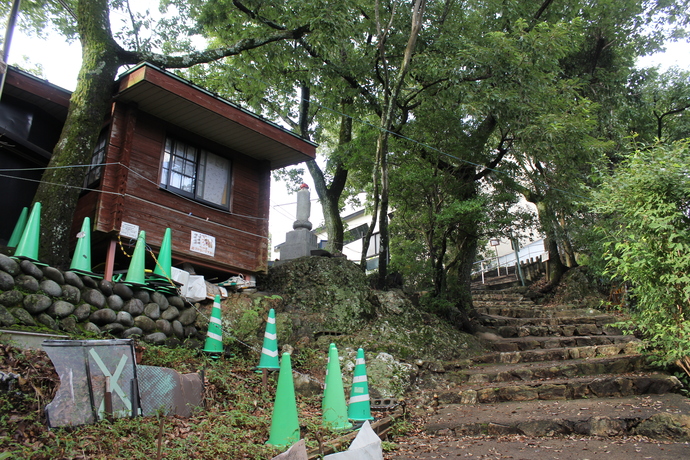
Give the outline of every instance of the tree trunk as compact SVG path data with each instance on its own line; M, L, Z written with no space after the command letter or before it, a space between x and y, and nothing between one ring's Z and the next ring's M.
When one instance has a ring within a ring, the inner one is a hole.
M344 243L344 226L340 212L340 201L347 179L348 171L338 159L335 165L335 171L330 186L326 182L323 172L314 160L307 161L307 167L314 181L316 191L321 203L328 239L326 250L336 254L342 252ZM339 141L340 147L352 141L352 118L344 115L341 118ZM344 112L344 105L352 103L351 98L342 102ZM303 100L305 99L303 91Z
M44 263L65 268L69 259L69 240L72 221L87 168L91 161L92 151L103 125L105 115L111 102L113 83L119 67L118 47L112 38L110 30L108 0L79 0L76 10L83 61L79 74L76 89L71 97L67 119L35 197L35 201L42 203L40 258Z
M531 201L536 205L541 226L545 234L545 245L549 255L548 270L549 284L541 290L545 293L550 292L556 286L565 272L569 268L561 261L553 217L545 199Z

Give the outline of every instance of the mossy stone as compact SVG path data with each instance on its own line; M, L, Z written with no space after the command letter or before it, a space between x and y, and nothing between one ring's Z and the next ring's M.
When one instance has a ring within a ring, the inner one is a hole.
M82 280L76 273L70 271L64 272L64 278L66 283L79 289L80 290L84 288L84 284Z
M133 297L137 299L138 299L145 304L150 303L151 301L151 297L149 292L145 290L138 290L134 292Z
M106 297L99 290L91 288L93 289L87 289L83 291L82 296L83 300L99 309L106 307Z
M158 304L154 303L149 303L145 305L144 310L144 315L145 315L154 320L156 320L160 318L160 308Z
M91 310L92 306L87 303L83 303L75 307L73 314L77 320L77 321L81 322L87 320L91 314Z
M130 313L134 317L141 315L144 311L144 305L142 301L133 297L132 299L126 301L123 307L123 311Z
M3 254L0 254L0 270L4 271L8 273L13 276L19 275L20 269L19 264L13 259Z
M79 288L73 285L69 284L64 284L61 286L62 290L62 299L68 302L75 304L75 305L81 301L81 292Z
M4 271L0 270L0 290L5 291L13 289L15 285L14 277L8 273Z
M126 327L132 327L134 324L134 319L130 313L123 311L119 311L117 314L116 318L116 322L123 324Z
M38 280L43 279L44 275L42 270L36 266L33 262L25 259L20 262L20 268L22 272Z
M17 290L5 291L7 292L0 293L0 305L7 307L12 307L16 305L22 304L24 298L24 294Z
M30 275L26 274L21 274L14 278L16 287L32 293L36 293L40 288L38 280L34 277Z
M62 297L62 289L58 283L50 279L44 279L39 283L39 288L48 295L54 297Z
M58 319L65 318L71 315L75 311L75 306L68 302L59 300L55 302L48 308L47 313L52 317Z
M129 338L133 336L142 336L143 334L143 330L137 327L132 327L127 329L122 333L122 338Z
M120 296L116 294L111 294L113 295L108 296L106 300L107 305L112 309L118 311L122 310L124 307L124 301Z
M146 332L151 332L156 329L156 325L155 321L148 317L143 315L141 315L134 318L134 326L139 328Z
M113 294L117 295L126 301L131 299L133 297L134 293L130 287L124 284L120 283L116 283L113 288Z
M169 307L169 302L165 295L161 294L161 293L156 291L151 294L151 302L155 303L159 305L161 311L166 311Z
M36 318L37 322L53 330L59 330L59 326L56 320L54 319L46 313L40 313Z
M20 324L27 326L37 326L36 322L31 314L23 308L19 307L14 307L9 310L11 314L15 317Z
M169 306L166 310L161 313L161 319L164 319L170 321L175 320L179 315L179 311L176 307L172 306Z
M106 309L101 309L94 312L90 314L89 320L95 324L99 326L103 326L116 321L117 315L115 311L111 309L105 308Z
M24 297L23 302L24 309L34 316L41 313L48 309L52 305L53 301L47 296L39 294L29 294Z
M17 323L16 319L4 306L0 305L0 325L5 326L3 327L8 327L12 326Z
M62 272L54 267L47 266L42 269L45 278L53 281L60 285L65 284L65 278Z

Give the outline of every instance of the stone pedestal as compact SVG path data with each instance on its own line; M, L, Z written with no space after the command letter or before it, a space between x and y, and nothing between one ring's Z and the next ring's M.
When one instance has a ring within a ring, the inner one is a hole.
M288 260L311 255L311 251L318 249L317 236L311 232L312 225L309 220L310 212L310 193L307 185L303 184L297 194L297 218L293 224L294 230L286 233L286 242L280 248L280 261Z
M310 231L304 228L286 232L286 241L280 248L280 259L281 261L293 259L305 256L310 256L312 250L318 249L317 236Z

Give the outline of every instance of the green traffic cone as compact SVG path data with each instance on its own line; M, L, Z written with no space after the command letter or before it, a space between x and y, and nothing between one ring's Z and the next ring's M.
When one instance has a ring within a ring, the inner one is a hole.
M166 228L157 260L157 263L153 271L153 275L164 280L168 280L171 276L172 272L171 268L172 262L171 237L171 228Z
M214 301L210 321L208 326L207 337L203 351L216 357L223 352L221 320L220 296L216 295Z
M353 425L348 420L347 409L337 349L334 343L329 346L329 353L325 383L324 396L322 402L322 419L325 426L334 430L342 430L351 429Z
M38 260L40 229L41 202L36 202L33 206L24 230L17 246L13 257L18 258L22 258L37 262Z
M274 309L270 309L267 321L260 361L260 362L256 369L280 369L278 354L278 349L275 313Z
M134 286L146 286L145 277L145 253L146 249L145 236L145 231L141 230L139 234L128 270L124 282L126 284Z
M355 421L375 420L370 411L370 399L368 389L368 382L366 372L366 368L363 349L359 347L355 364L353 380L348 408L348 419Z
M300 430L294 388L294 384L291 366L290 353L283 353L280 365L280 369L273 412L269 438L266 443L280 448L284 448L298 442L300 438Z
M89 275L93 274L91 270L91 231L90 218L85 216L80 232L77 236L77 243L70 267L70 270L75 272Z
M28 207L24 207L20 214L19 218L15 226L7 245L8 248L15 248L18 244L25 229L28 217Z

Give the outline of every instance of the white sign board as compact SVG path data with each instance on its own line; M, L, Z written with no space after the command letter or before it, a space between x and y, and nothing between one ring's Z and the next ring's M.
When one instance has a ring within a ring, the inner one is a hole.
M191 230L191 237L190 250L192 251L214 257L215 253L215 237L197 232Z
M491 239L490 241L490 245L493 246L498 246L500 244L500 240L496 239Z
M121 224L120 235L128 238L137 239L139 234L139 226L129 223L123 221Z

